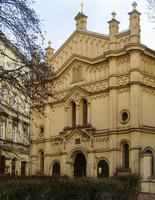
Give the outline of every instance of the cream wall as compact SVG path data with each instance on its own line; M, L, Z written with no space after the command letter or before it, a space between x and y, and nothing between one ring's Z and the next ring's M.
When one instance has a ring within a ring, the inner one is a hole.
M150 90L143 89L142 98L143 104L142 102L143 106L142 108L143 110L143 125L149 126L153 126L154 128L155 124L155 120L154 122L155 116L155 112L153 108L155 108L155 94L153 90L149 89Z
M108 129L109 128L108 123L108 117L109 119L108 112L109 114L108 109L108 98L109 98L107 94L104 98L104 96L98 97L95 98L95 95L93 99L92 97L91 104L91 123L94 128L98 130L104 129Z

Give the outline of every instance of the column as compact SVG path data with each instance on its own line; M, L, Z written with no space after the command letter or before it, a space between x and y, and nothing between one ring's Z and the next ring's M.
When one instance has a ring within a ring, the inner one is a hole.
M66 164L67 166L66 161L66 154L64 151L61 156L61 160L60 167L61 169L60 170L61 176L68 175L67 173L67 169Z
M64 111L65 109L65 119L64 123L65 127L69 127L69 107L65 107Z
M88 102L88 124L91 124L91 104L92 103Z
M92 151L88 153L88 157L87 160L88 158L87 163L87 176L90 177L94 177L95 176L94 171L94 155L93 151Z
M76 126L80 126L80 104L78 104L80 103L76 104Z

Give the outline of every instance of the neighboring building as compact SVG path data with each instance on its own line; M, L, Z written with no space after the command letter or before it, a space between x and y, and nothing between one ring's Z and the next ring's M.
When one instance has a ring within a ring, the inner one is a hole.
M0 77L0 176L5 174L10 175L29 175L29 167L30 139L29 133L30 129L30 117L28 109L28 105L21 99L24 99L20 93L16 91L10 84L10 92L4 85L7 83L9 87L9 81L11 82L11 80L5 82L4 79ZM13 44L5 37L3 33L0 33L0 70L1 76L5 76L3 69L7 70L16 69L16 64L19 67L23 60L23 56Z
M76 22L76 30L54 55L50 42L46 52L46 62L54 68L55 76L53 80L53 84L54 96L49 101L44 110L44 116L37 118L34 114L33 119L37 125L33 125L33 132L31 156L32 160L31 173L35 174L58 175L98 177L111 177L119 174L140 173L142 177L142 187L144 192L155 192L155 88L155 52L140 43L140 14L136 8L136 3L133 3L133 9L129 14L129 29L119 33L119 23L115 18L116 13L112 12L112 18L109 22L109 34L107 35L92 32L87 30L87 16L79 12L75 18Z

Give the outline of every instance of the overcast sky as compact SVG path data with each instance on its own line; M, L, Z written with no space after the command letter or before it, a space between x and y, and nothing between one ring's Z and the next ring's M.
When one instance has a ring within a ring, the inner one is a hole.
M52 41L52 47L57 50L66 40L72 33L75 29L75 23L74 18L80 9L81 0L35 0L35 9L39 15L42 20L42 23L46 32L46 41L45 46L47 46L47 41L50 40ZM84 12L88 17L88 30L106 34L108 33L108 26L107 22L111 19L111 14L113 10L117 13L116 19L120 21L120 31L128 29L129 23L129 18L128 13L132 10L132 6L133 0L83 0L84 4ZM137 10L142 13L141 18L141 39L142 43L155 50L155 29L153 29L153 25L155 28L155 24L150 23L148 17L147 0L137 0Z

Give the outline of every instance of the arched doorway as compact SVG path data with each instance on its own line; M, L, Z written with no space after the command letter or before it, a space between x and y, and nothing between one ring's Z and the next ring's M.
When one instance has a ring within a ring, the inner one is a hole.
M60 164L57 162L55 162L52 169L52 175L55 176L60 176Z
M76 154L74 164L74 177L85 177L86 175L86 159L83 153L81 152L80 152Z
M104 160L100 160L98 163L97 168L97 177L100 178L109 177L109 167L108 163Z

